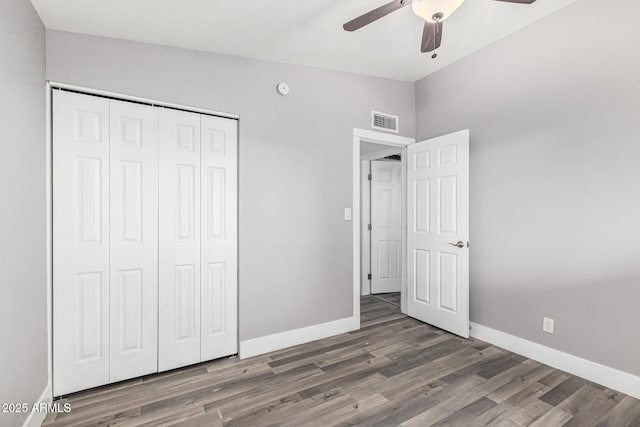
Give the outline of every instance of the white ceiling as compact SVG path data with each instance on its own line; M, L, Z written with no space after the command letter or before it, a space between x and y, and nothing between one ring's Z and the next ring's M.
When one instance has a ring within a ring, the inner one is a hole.
M359 73L409 81L415 81L571 3L576 0L539 0L532 5L511 4L492 0L467 0L457 12L445 22L443 43L436 61L419 52L423 24L408 6L354 33L342 31L342 23L389 1L385 0L81 0L31 0L47 28L202 50L265 60Z

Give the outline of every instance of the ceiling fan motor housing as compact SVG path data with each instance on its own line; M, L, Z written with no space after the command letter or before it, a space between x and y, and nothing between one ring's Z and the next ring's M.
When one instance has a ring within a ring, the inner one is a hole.
M412 0L412 11L418 16L428 22L440 22L446 19L463 4L464 0Z

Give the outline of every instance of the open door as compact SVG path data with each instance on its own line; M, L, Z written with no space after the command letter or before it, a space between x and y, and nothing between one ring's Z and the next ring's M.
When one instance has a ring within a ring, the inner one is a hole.
M407 315L463 337L469 338L469 130L458 132L408 146L407 179Z
M401 292L402 284L402 169L400 161L371 161L371 271L372 275L371 286L371 294Z

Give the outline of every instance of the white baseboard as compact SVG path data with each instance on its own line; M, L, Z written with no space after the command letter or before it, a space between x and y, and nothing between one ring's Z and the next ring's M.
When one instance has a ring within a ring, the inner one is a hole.
M46 418L47 412L43 411L34 412L32 411L24 422L23 427L40 427ZM48 404L52 402L51 386L48 384L43 391L36 404Z
M353 317L342 319L325 323L261 337L240 342L240 358L243 359L290 347L321 339L351 331L358 328L356 323Z
M478 339L542 363L631 396L640 400L640 377L591 361L503 332L471 322L471 336Z

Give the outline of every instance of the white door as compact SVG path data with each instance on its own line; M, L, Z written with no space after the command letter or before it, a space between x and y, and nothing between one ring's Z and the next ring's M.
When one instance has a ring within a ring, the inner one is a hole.
M109 100L67 92L53 91L53 247L53 319L54 395L61 395L109 383L109 176Z
M238 123L234 120L56 90L53 95L53 307L54 395L58 396L134 377L175 368L237 353L237 177Z
M237 353L237 165L237 120L201 115L201 201L202 226L201 231L201 360L209 360Z
M395 292L400 292L402 285L402 172L401 161L371 161L371 168L371 272L372 276L371 285L371 293L375 294Z
M158 108L127 102L110 100L110 228L111 232L110 289L110 381L114 382L151 373L157 371L158 273Z
M200 362L201 358L200 256L201 232L200 177L200 134L201 126L199 114L161 108L159 115L159 320L159 370L162 371Z
M469 131L465 130L408 146L407 179L408 183L407 230L408 237L407 248L407 274L408 278L407 315L463 337L469 337Z

